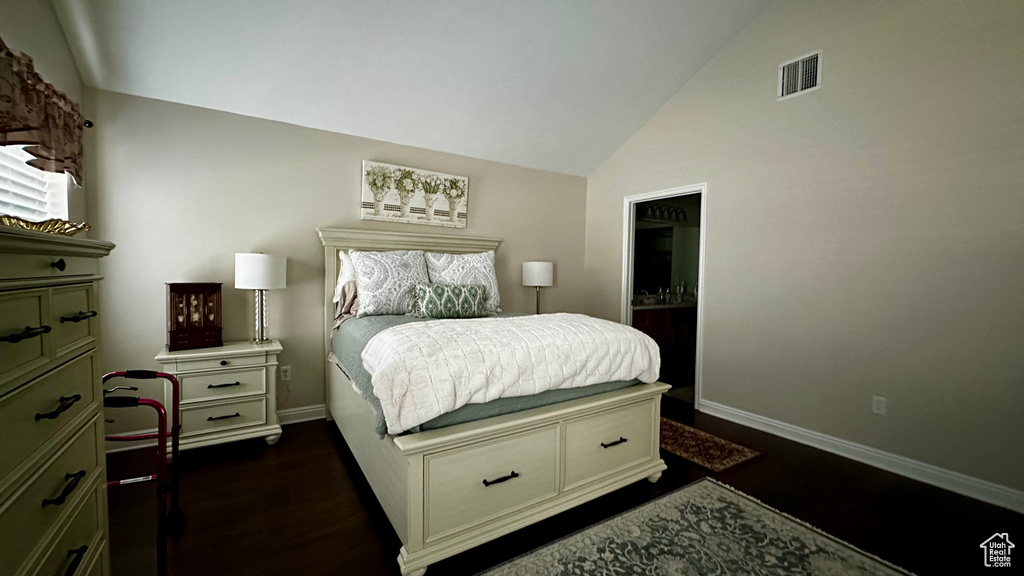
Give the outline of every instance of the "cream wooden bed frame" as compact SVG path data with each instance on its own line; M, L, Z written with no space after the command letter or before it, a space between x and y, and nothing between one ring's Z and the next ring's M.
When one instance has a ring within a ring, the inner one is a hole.
M642 479L656 482L666 466L659 456L660 395L670 387L662 383L646 384L544 407L420 433L380 439L375 432L375 419L367 403L356 393L350 380L330 361L325 362L327 419L335 422L403 544L397 560L403 576L421 576L431 564ZM323 228L317 230L325 249L325 354L330 352L330 338L334 323L333 295L338 274L338 250L419 250L454 253L466 253L496 250L502 241L496 238ZM481 489L479 479L492 477L514 466L523 472L511 482ZM632 437L633 444L613 442L598 447L601 438L611 441Z

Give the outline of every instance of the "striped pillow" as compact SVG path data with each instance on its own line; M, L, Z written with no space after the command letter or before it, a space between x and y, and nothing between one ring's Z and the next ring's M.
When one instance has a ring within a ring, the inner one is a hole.
M414 287L415 299L413 307L413 314L420 317L436 319L461 318L474 318L486 316L490 314L488 307L488 291L484 285L460 285L418 284Z

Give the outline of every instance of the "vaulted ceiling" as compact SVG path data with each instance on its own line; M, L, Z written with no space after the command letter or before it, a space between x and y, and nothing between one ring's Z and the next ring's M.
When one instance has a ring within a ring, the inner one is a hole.
M534 168L586 176L617 149L764 7L768 0L334 0L90 0L52 0L87 86Z

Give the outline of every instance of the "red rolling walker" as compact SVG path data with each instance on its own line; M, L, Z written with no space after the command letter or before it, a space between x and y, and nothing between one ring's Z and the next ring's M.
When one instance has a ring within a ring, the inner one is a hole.
M122 408L148 406L157 412L157 429L155 433L106 436L106 440L117 441L157 440L157 468L155 474L106 482L108 487L144 482L155 481L157 485L158 512L157 517L157 576L167 576L167 530L178 534L184 529L184 516L179 505L179 438L181 429L179 404L180 398L180 384L173 375L161 372L142 370L113 371L103 376L103 384L114 378L145 380L163 379L169 381L172 387L171 425L168 430L166 410L160 402L146 398L119 396L106 396L106 394L120 390L139 390L134 386L117 386L109 390L104 389L104 408ZM168 465L167 439L171 441L170 465Z

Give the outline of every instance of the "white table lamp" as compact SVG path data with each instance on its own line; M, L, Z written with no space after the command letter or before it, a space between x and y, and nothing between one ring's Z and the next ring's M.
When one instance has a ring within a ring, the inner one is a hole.
M286 285L286 258L259 253L235 253L235 289L250 289L255 291L254 299L255 315L255 343L264 343L270 341L267 337L268 327L268 318L266 290L277 289L284 289Z
M533 261L533 262L523 262L523 286L536 288L536 313L539 314L539 295L541 287L548 287L553 285L553 262L547 262Z

